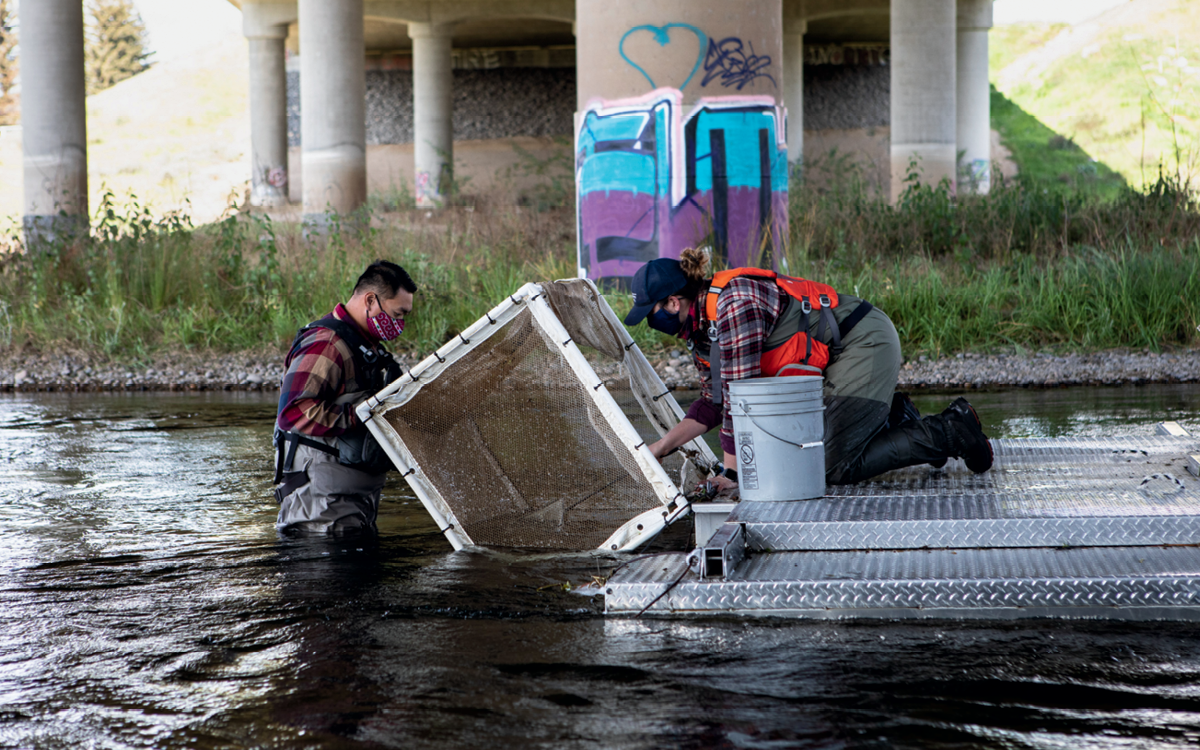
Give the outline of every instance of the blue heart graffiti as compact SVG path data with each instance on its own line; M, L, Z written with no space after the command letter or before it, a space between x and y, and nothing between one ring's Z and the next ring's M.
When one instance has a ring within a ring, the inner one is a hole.
M645 69L636 63L625 53L624 48L625 41L630 35L640 31L650 31L660 46L665 46L671 41L669 34L671 29L677 28L692 32L697 38L699 42L699 49L696 61L688 76L678 88L682 90L694 76L699 69L706 56L708 41L708 36L698 28L689 24L671 23L662 26L646 25L635 26L628 30L622 37L619 44L619 54L625 61L641 73L647 80L652 88L658 88L657 84Z

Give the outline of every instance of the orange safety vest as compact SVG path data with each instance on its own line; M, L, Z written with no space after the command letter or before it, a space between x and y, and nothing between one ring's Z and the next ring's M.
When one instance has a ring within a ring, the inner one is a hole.
M776 322L775 329L769 334L760 363L761 378L782 375L808 375L821 374L840 350L840 332L832 311L839 303L838 293L831 286L805 279L780 275L773 271L757 268L734 268L714 274L702 308L709 323L707 334L711 343L716 341L717 302L720 294L735 277L753 277L774 281L782 292L788 296L788 304ZM809 315L814 310L819 310L824 323L831 329L833 348L807 333ZM702 351L697 353L703 363L708 367L707 352Z

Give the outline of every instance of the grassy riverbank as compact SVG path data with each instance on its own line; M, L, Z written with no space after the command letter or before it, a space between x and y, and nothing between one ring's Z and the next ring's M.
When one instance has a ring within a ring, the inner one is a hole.
M285 349L296 329L344 298L363 265L378 256L405 264L422 288L417 308L397 348L411 354L427 354L526 281L572 276L574 272L574 212L568 208L541 210L482 202L439 212L410 211L367 218L367 229L342 228L321 241L305 240L298 225L238 214L214 224L195 228L182 216L152 217L137 205L117 206L110 201L99 210L90 242L64 242L43 252L0 254L0 349L33 351L72 350L134 360L173 350L241 351ZM1189 192L1164 179L1145 193L1124 189L1113 199L1050 192L1023 182L999 186L988 197L953 199L943 190L914 188L896 208L874 199L850 173L822 191L799 186L792 191L792 239L785 258L789 272L821 279L870 300L892 315L909 354L1011 349L1091 351L1119 347L1154 350L1200 346L1200 209ZM634 334L651 353L672 343L640 326ZM628 296L613 293L610 300L619 313L628 307Z

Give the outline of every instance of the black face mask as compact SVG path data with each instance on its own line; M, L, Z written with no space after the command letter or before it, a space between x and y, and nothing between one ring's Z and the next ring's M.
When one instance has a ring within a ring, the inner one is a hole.
M652 313L647 318L647 325L653 329L672 336L677 335L682 326L682 322L677 314L668 313L665 308L662 308Z

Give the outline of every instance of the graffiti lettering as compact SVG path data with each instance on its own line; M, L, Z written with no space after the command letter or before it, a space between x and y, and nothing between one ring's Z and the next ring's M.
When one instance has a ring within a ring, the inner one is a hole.
M701 82L702 88L715 79L726 87L734 87L739 91L759 77L764 77L777 87L774 78L763 71L771 65L771 56L754 54L753 45L744 45L743 41L735 37L727 37L719 42L709 39L704 62L705 75Z
M887 44L859 44L857 45L805 45L804 49L805 65L811 66L822 65L888 65L890 49Z
M628 280L643 263L660 257L677 258L682 248L710 244L719 262L732 266L771 265L787 233L787 188L786 115L771 96L738 95L703 98L685 111L681 91L665 87L641 97L616 101L595 100L587 105L576 135L576 182L579 218L579 268L591 279Z

